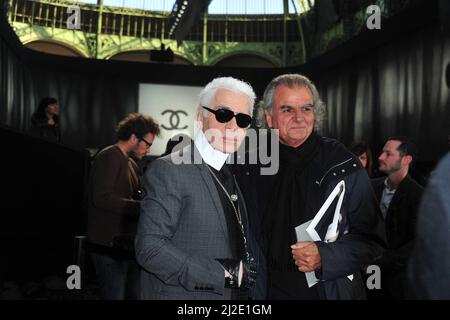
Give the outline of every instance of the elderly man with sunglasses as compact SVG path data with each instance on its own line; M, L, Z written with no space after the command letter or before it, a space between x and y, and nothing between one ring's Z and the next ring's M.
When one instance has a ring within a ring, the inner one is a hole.
M146 195L142 203L136 242L136 257L143 269L141 276L141 299L248 299L250 289L256 281L257 266L255 262L244 199L226 162L232 153L236 152L245 136L252 119L251 117L255 96L252 88L246 83L230 77L213 79L201 92L197 116L198 133L192 145L154 161L146 172L144 184Z
M365 288L360 271L382 253L385 244L383 222L369 179L355 156L338 141L320 136L315 131L319 129L324 113L324 106L316 88L308 78L297 74L286 74L273 79L265 90L262 104L264 108L268 127L278 130L279 146L279 171L274 175L261 175L260 165L247 165L236 168L238 179L247 202L251 226L256 228L261 223L259 231L254 232L264 245L267 256L268 282L268 298L273 299L293 300L342 299L360 299L365 297ZM309 238L303 232L298 242L295 228L312 220L318 213L325 201L335 189L340 191L314 229L322 240ZM336 207L338 211L337 229L331 228ZM342 194L342 205L339 211L338 199Z

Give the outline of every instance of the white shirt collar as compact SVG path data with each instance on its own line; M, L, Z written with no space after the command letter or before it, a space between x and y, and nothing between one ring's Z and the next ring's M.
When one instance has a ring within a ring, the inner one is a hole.
M199 130L194 141L194 143L204 161L209 165L215 169L219 171L223 166L229 157L229 153L224 153L220 151L215 149L211 146L202 130Z

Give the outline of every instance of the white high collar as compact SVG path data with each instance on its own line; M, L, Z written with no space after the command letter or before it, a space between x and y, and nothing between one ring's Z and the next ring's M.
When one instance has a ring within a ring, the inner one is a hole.
M216 149L211 146L202 130L198 130L194 143L204 161L215 169L219 171L223 166L229 157L229 153L224 153Z

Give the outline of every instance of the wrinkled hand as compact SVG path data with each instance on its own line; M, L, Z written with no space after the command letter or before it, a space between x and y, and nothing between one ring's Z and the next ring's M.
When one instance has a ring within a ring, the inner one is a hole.
M295 263L298 267L299 271L304 272L311 272L320 267L321 265L321 258L317 246L314 242L308 242L298 242L291 246L293 258Z

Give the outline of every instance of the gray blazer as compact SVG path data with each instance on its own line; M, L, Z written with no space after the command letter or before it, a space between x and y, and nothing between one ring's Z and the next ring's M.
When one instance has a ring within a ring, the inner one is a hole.
M231 299L231 290L224 287L224 270L216 258L230 258L231 254L224 211L215 185L206 164L175 164L169 154L152 162L144 177L145 197L142 202L135 245L137 262L142 266L141 279L141 299ZM194 155L200 159L198 151L194 146L189 146L179 152L188 152L193 160ZM238 189L238 195L242 200L242 195Z

